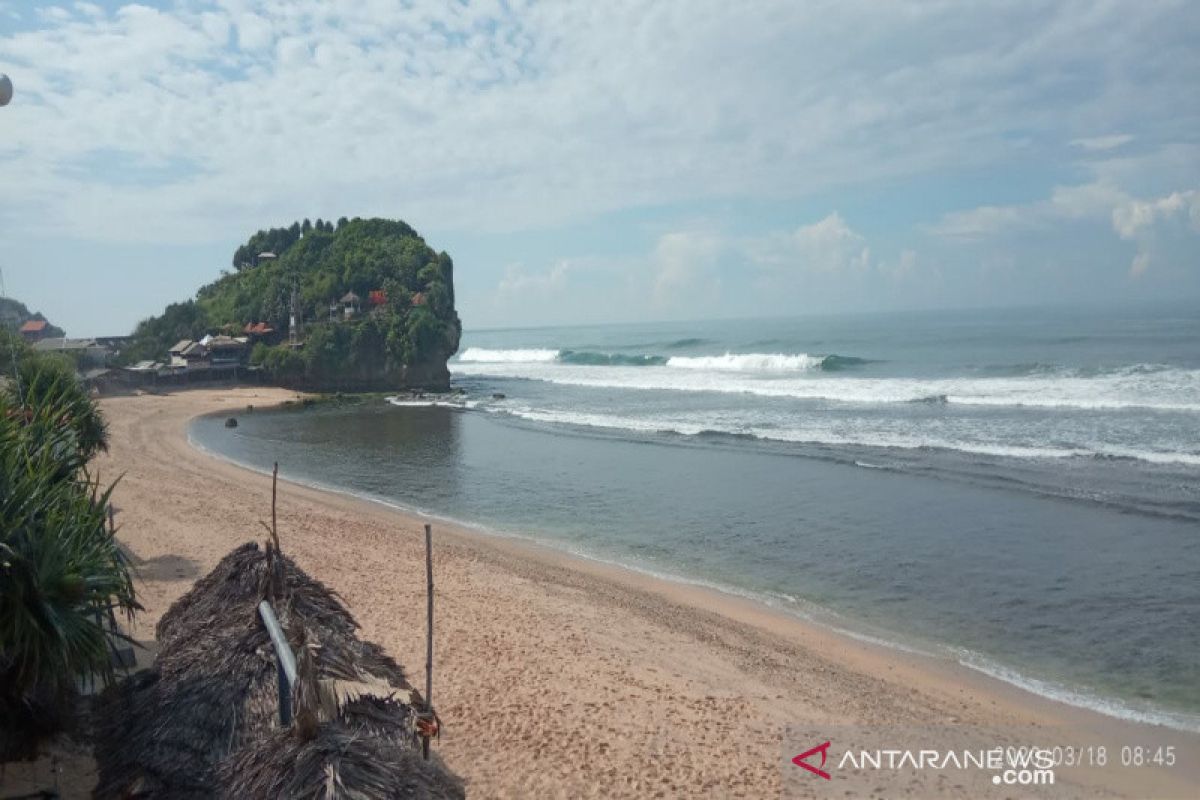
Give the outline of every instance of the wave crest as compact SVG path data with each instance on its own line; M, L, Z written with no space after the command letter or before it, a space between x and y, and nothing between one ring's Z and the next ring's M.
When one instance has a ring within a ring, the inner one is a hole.
M673 356L665 363L668 367L686 369L728 371L754 371L769 372L804 371L820 368L826 357L803 354L773 354L751 353L740 354L728 353L720 356Z
M598 352L562 350L558 354L557 360L563 363L580 365L603 366L660 366L667 363L668 359L662 356L654 355L638 355L603 353Z
M870 363L869 360L851 356L772 353L726 353L722 355L692 356L671 356L648 354L611 353L581 350L538 348L499 349L469 347L459 357L457 362L465 364L533 364L556 363L579 366L611 366L632 367L665 366L677 369L729 372L803 372L812 370L839 371Z
M556 349L541 349L537 348L519 349L494 349L475 347L469 347L459 357L459 361L466 363L527 363L550 362L556 360L560 351Z

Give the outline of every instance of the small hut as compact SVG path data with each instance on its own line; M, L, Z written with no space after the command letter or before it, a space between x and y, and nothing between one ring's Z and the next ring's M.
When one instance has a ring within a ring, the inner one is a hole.
M160 649L154 665L104 692L96 707L97 800L137 797L155 798L260 797L463 798L463 783L437 759L422 761L416 722L424 701L408 682L401 668L376 645L356 638L357 624L333 592L272 549L249 543L234 550L167 611L156 628ZM262 598L270 596L293 649L299 653L300 668L293 694L297 721L289 728L280 728L276 655L256 607Z
M357 294L352 291L348 291L339 302L343 308L344 316L348 319L358 314L361 308L361 299Z

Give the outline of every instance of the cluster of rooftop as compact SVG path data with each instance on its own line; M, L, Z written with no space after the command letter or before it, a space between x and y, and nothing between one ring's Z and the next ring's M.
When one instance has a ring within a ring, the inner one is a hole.
M175 343L169 350L167 360L144 360L124 368L125 373L143 376L169 377L202 375L206 377L236 377L239 370L248 370L247 364L249 352L253 339L268 336L274 333L273 329L263 323L246 326L247 335L233 337L226 335L207 335L197 340L183 339Z

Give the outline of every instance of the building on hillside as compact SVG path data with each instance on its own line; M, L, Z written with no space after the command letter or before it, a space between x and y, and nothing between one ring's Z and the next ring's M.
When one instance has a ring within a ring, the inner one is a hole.
M272 326L265 322L258 322L256 323L248 323L244 326L242 331L244 335L250 343L255 343L261 341L271 344L277 342L276 331Z
M343 309L344 318L349 319L356 315L360 312L361 303L361 299L357 294L352 291L348 291L339 302Z
M412 295L410 304L414 307L422 306L426 304L426 295L422 292L417 292Z
M219 335L217 336L206 336L201 342L207 350L210 366L214 369L221 369L234 368L241 365L245 361L248 348L248 337L232 337Z
M153 360L143 360L134 364L122 368L122 372L135 379L134 382L145 382L156 377L159 371L164 365Z
M73 357L80 368L91 367L101 367L106 365L111 355L111 349L99 343L94 339L74 339L63 337L46 337L34 342L33 349L39 352L58 352Z
M188 339L182 339L169 349L170 360L168 366L173 370L195 371L208 369L207 350L198 342Z
M194 344L192 340L188 339L182 339L171 347L168 352L169 358L167 366L174 370L187 370L188 362L184 354Z
M109 352L109 362L113 361L120 355L122 351L132 340L132 336L125 335L119 336L99 336L94 338L97 344L108 348Z
M28 342L36 342L46 337L48 333L48 322L44 320L31 319L24 322L19 329L21 336Z

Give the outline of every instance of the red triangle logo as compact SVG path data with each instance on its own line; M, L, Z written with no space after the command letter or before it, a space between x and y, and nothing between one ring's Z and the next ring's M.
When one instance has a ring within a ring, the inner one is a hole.
M831 775L827 772L806 762L806 759L820 753L820 767L824 767L827 759L827 753L828 749L831 745L831 741L827 741L822 744L812 748L796 756L792 759L792 763L821 777L827 780L831 780Z

